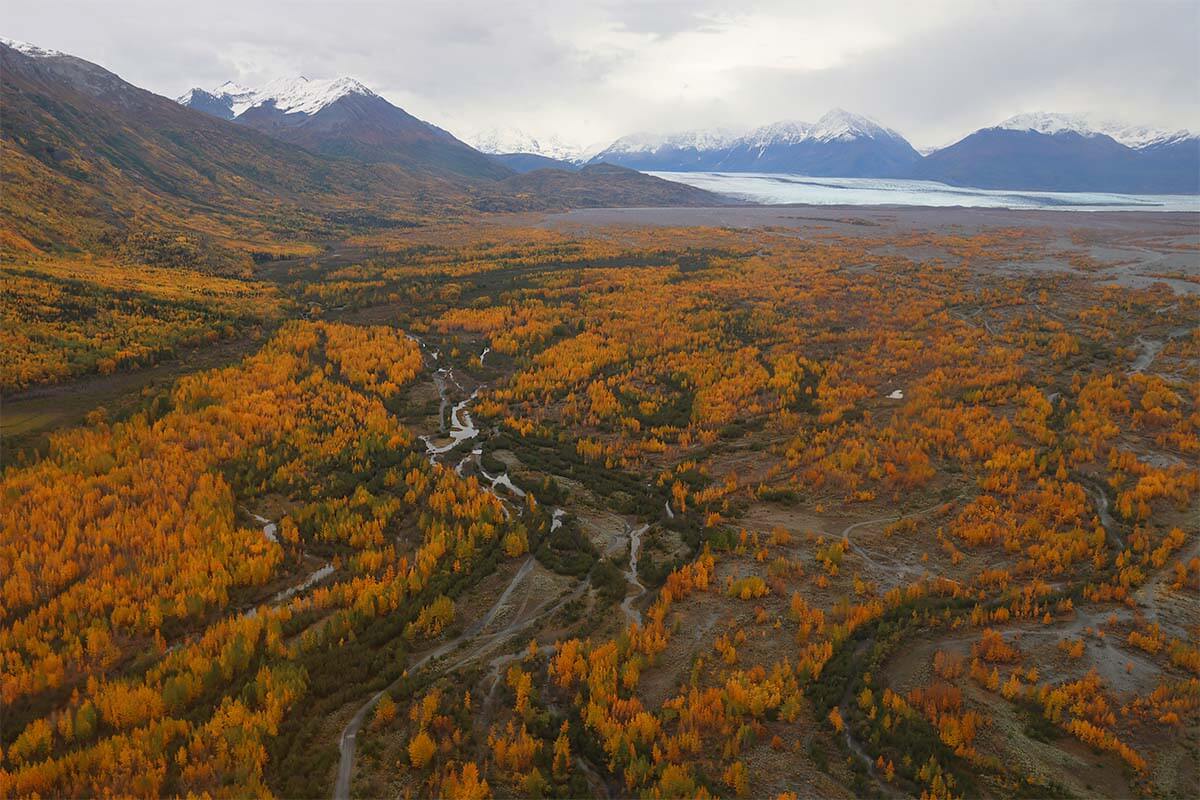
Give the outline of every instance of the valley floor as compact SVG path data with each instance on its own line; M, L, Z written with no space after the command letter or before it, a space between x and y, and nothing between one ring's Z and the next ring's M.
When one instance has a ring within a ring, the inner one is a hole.
M0 647L5 665L0 795L185 794L325 796L1178 797L1196 785L1200 726L1200 232L1197 215L883 208L776 208L608 209L505 217L356 237L317 257L271 262L255 274L264 313L141 285L145 303L99 286L88 298L161 342L164 364L149 371L121 348L62 324L75 313L61 294L47 293L36 315L11 305L31 366L4 400L5 462ZM73 342L58 382L37 384L49 341ZM211 343L196 345L192 325L212 330Z

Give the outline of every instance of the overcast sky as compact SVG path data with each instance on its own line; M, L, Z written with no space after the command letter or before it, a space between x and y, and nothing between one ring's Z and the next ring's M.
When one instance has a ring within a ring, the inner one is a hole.
M860 0L762 0L633 2L629 0L478 0L420 3L372 0L188 0L40 0L7 3L0 34L68 52L103 65L135 84L174 98L194 85L209 88L231 79L251 86L275 77L352 75L412 113L462 134L485 127L519 127L537 135L557 134L579 144L599 143L638 130L666 132L695 127L745 128L783 119L814 120L833 105L864 113L903 133L917 146L941 145L1016 113L1039 110L1101 112L1126 121L1200 129L1200 7L1196 0Z

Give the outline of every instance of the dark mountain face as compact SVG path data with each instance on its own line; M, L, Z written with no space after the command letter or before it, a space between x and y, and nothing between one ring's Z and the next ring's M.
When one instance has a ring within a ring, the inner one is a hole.
M197 88L190 91L185 97L180 100L180 104L198 111L223 119L230 120L234 118L229 98L225 97Z
M716 169L723 171L746 172L786 172L819 177L901 177L909 174L921 157L906 140L889 138L857 138L831 141L807 140L791 143L774 143L761 148L746 144L733 148L720 160Z
M1073 132L1046 134L1036 132L992 128L978 131L949 147L932 153L916 165L912 176L955 185L985 188L1054 191L1093 191L1139 193L1197 192L1200 176L1196 141L1189 147L1134 150L1104 135L1083 135Z
M1146 147L1136 151L1143 164L1144 169L1152 176L1156 192L1175 194L1200 194L1200 137L1192 136L1173 141Z
M575 171L580 168L578 164L531 153L503 153L499 154L489 154L489 158L516 173L521 174L540 169L558 169L568 171Z
M679 147L668 144L656 148L639 151L630 151L606 150L591 159L590 164L609 164L644 171L681 172L694 171L719 171L729 151L724 148L720 149L704 150L693 147Z
M717 150L703 150L665 146L651 152L605 152L595 157L591 163L608 163L646 171L704 171L789 173L814 176L865 177L900 177L909 174L921 157L906 141L858 139L828 142L812 141L771 143L764 146L742 142Z

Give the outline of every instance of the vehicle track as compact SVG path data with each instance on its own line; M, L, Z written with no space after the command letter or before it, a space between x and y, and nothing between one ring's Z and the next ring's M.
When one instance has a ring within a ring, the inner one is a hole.
M334 800L348 800L357 744L357 736L367 716L383 696L402 680L403 676L374 695L359 708L343 730L339 742L339 766L333 794ZM461 635L440 645L411 664L406 672L410 673L422 668L431 661L446 655L456 649L463 643L476 637L493 622L501 610L507 603L513 592L533 568L536 560L530 555L518 570L497 600L482 618ZM490 636L489 640L514 633L532 622L536 617L519 625L515 623Z

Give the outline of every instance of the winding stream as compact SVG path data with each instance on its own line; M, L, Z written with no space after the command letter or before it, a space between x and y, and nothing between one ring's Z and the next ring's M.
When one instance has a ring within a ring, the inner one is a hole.
M641 612L633 607L633 603L645 594L646 589L641 583L638 577L637 568L642 535L647 531L650 525L643 525L637 528L632 527L629 523L625 523L626 532L629 537L630 548L629 565L625 573L627 581L636 590L634 594L629 595L621 602L621 608L630 622L641 625L642 621Z
M431 463L438 463L436 457L452 450L463 442L476 438L481 431L475 426L467 407L478 396L478 389L467 398L454 405L450 413L450 429L449 434L450 442L442 445L435 445L430 435L423 435L419 437L426 446L426 450L430 457ZM443 409L446 403L445 396L445 381L440 381L437 386L442 397Z
M334 573L336 567L331 563L327 563L321 567L310 573L295 584L276 593L267 601L267 605L274 607L281 605L297 595L305 591ZM277 532L278 528L276 523L254 512L248 512L259 523L263 525L262 532L269 541L275 543L279 542ZM244 615L252 617L257 614L257 606L245 610Z
M277 528L277 524L268 519L257 514L252 513L252 515L257 522L263 526L262 531L266 539L273 543L278 543Z
M502 486L514 495L518 497L524 498L527 494L512 482L507 472L502 473L497 476L492 476L479 464L477 468L480 474L485 480L489 482L494 493L497 486Z
M435 444L433 436L426 434L418 438L424 443L431 464L440 463L438 457L453 450L464 442L476 439L481 431L475 424L468 409L469 405L477 398L480 390L476 388L470 395L452 406L449 415L449 443ZM504 487L514 496L524 498L526 493L513 483L507 472L492 477L481 465L482 448L476 447L460 460L454 468L457 475L463 476L465 466L473 460L479 473L488 483L493 494L501 499L496 487ZM452 368L438 368L431 375L439 394L439 429L445 431L446 408L449 403L449 384L453 383L460 391L464 389L455 377ZM481 363L491 348L486 348L480 356ZM427 346L417 338L411 337L425 350ZM436 359L439 351L431 351L431 356Z
M333 574L335 568L333 564L329 563L312 572L299 583L279 592L271 598L270 605L274 606L279 605L318 583L325 578Z

